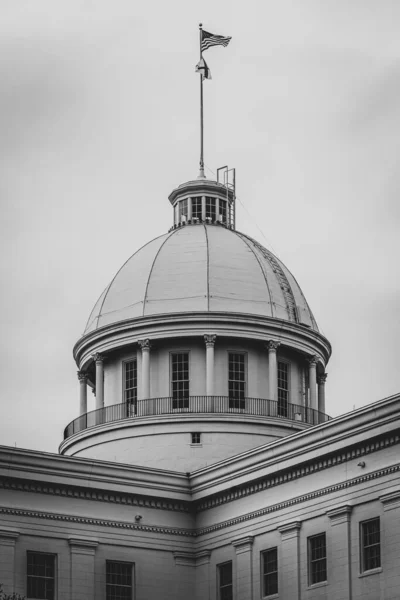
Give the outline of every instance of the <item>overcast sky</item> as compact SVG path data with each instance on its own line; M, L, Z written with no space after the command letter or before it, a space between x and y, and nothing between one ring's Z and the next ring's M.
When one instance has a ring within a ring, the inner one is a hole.
M400 391L399 349L400 327L400 201L400 35L400 2L392 0L304 0L156 1L90 0L0 0L0 162L1 374L0 444L57 452L65 425L79 414L79 389L71 348L82 333L93 304L124 261L145 242L167 231L173 222L167 194L179 183L197 177L199 146L199 76L193 72L198 58L198 22L213 33L233 36L230 46L209 49L205 55L214 79L205 82L205 163L208 178L222 165L236 166L238 187L237 228L253 236L277 254L298 279L322 332L334 346L327 383L327 412L334 416Z

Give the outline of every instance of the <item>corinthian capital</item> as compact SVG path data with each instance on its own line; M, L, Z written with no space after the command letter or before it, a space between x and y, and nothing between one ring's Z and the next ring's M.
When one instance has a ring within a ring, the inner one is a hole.
M275 351L276 353L277 348L280 346L280 342L274 340L270 340L267 344L268 351Z
M81 382L87 383L88 375L86 371L77 371L78 380Z
M150 351L151 346L150 341L149 339L146 339L142 340L138 340L138 343L142 351Z
M213 347L217 336L213 334L206 334L204 335L204 339L206 346L207 347Z
M322 373L324 374L320 374L317 379L317 383L320 385L324 385L326 381L327 377L328 374L326 373Z
M104 355L99 353L95 353L93 356L93 360L97 363L103 362L104 360Z
M309 363L310 367L312 366L316 366L316 365L318 362L318 356L314 355L308 358L308 365Z

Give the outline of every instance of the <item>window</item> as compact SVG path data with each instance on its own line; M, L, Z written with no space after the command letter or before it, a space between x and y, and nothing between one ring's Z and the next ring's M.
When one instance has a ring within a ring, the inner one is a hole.
M181 200L179 204L179 221L186 221L188 216L188 200L186 199L182 200Z
M189 408L189 353L173 353L171 356L171 378L172 396L173 400L172 404L174 409Z
M191 443L194 444L200 444L201 442L201 433L197 432L191 434Z
M361 570L362 572L381 567L380 544L380 519L379 517L361 523Z
M229 408L240 409L245 409L245 387L246 383L245 378L245 355L242 353L229 353L228 385L229 399Z
M309 575L309 586L317 583L326 581L327 579L326 543L326 534L322 533L308 538L308 553Z
M132 563L122 562L106 561L106 600L132 600L132 571L133 567Z
M218 600L233 600L233 595L232 572L232 561L225 563L218 566L218 581L219 591Z
M220 199L219 202L219 213L221 217L221 222L224 224L226 224L227 220L226 218L227 214L226 205L226 201Z
M51 600L55 600L55 555L28 551L27 554L27 596L32 599Z
M197 217L200 221L202 218L202 198L200 197L195 197L193 198L192 199L192 219Z
M134 360L128 361L124 363L124 401L127 405L127 412L128 416L132 414L136 414L137 410L137 361L135 358Z
M272 549L262 552L263 585L263 597L279 593L278 592L278 563L277 548L272 548Z
M216 219L216 203L215 198L207 197L206 198L206 218L209 217L214 222Z
M278 416L288 417L288 409L289 387L289 364L285 362L278 361L278 368L277 372L278 376Z

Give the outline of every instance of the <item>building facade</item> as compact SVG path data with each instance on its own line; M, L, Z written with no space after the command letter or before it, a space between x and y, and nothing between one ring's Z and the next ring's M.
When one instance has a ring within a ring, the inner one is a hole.
M6 590L40 600L152 600L157 598L210 600L396 599L400 583L400 489L399 484L400 396L391 397L332 420L325 413L326 370L332 347L322 335L299 285L285 265L267 249L235 228L234 189L201 177L181 185L170 194L174 222L169 232L149 242L127 261L101 295L74 350L79 382L79 415L66 427L58 455L0 447L0 581ZM87 393L94 390L97 410L88 412Z

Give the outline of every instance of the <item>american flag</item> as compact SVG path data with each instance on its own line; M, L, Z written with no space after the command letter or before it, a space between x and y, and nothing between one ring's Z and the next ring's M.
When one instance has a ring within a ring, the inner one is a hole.
M227 46L232 38L230 37L225 37L220 35L216 35L208 32L202 29L201 42L201 51L204 51L213 46L221 45L225 47Z

